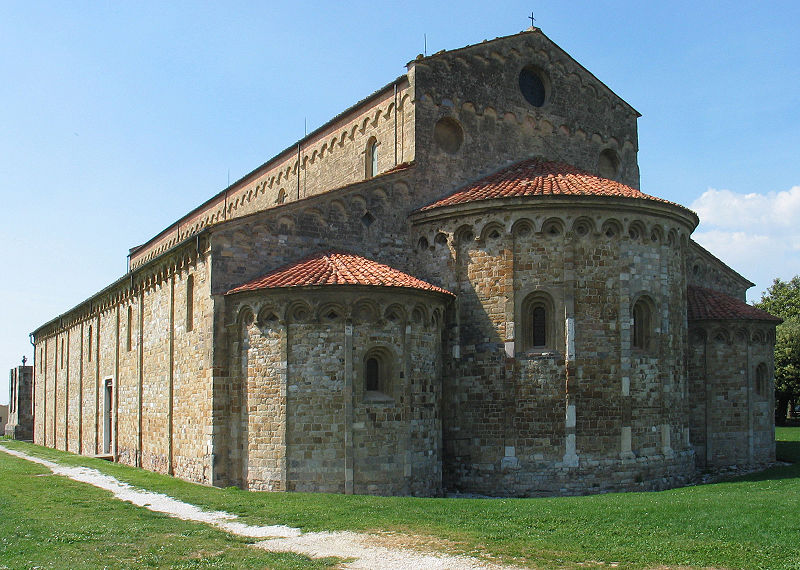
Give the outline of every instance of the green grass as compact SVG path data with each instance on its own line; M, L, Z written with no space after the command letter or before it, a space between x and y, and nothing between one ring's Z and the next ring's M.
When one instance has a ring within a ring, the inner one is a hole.
M136 469L17 442L2 442L18 449L67 464L89 465L139 487L161 492L207 508L235 513L251 524L285 524L310 530L396 531L440 540L452 552L471 554L534 567L560 567L599 566L616 562L623 568L681 567L700 568L756 568L795 569L800 567L800 428L777 428L778 457L795 463L733 481L653 493L628 493L545 499L427 499L295 493L254 493L231 489L209 488ZM93 501L85 507L87 520L102 527L100 542L111 539L113 523L99 523L112 512L125 511L139 534L148 536L147 545L137 547L135 557L163 556L161 546L166 540L159 529L165 518L114 501L103 503L103 517L91 516L107 493L92 489ZM175 544L182 564L193 564L189 557L199 536L228 546L202 548L205 553L249 551L243 542L221 536L219 532L185 522L193 530L190 537L169 533L169 544ZM27 477L27 494L49 496L48 491L59 477ZM56 484L75 485L75 499L90 495L85 485L60 481ZM0 502L5 519L7 491L2 491ZM3 476L1 489L18 487ZM0 469L11 459L0 453ZM6 536L12 526L0 526L0 535ZM72 548L71 543L59 543L53 549ZM120 552L127 552L127 543L123 540ZM38 465L25 469L43 472ZM267 567L280 567L277 562L268 562ZM0 549L0 560L8 555ZM6 537L1 545L8 549Z
M271 553L249 546L247 540L235 537L206 525L181 521L110 498L110 493L63 477L55 476L46 468L0 452L0 568L168 568L192 569L209 568L262 568L287 569L328 568L338 560L315 560L295 554ZM12 442L2 441L27 451L39 449Z

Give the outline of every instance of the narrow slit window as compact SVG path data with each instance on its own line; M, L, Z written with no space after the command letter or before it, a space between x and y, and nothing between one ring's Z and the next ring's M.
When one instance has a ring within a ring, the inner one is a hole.
M194 311L194 281L193 276L189 276L187 280L186 291L186 331L193 331Z
M129 351L132 349L132 307L129 306L127 310L126 338L126 350Z
M632 345L634 349L643 350L649 350L651 347L652 333L652 311L649 305L644 299L640 299L635 304L633 308Z
M376 138L372 137L367 144L365 155L365 178L368 179L374 177L378 172L378 144Z
M88 342L87 357L89 362L93 361L92 360L93 333L92 326L88 326Z

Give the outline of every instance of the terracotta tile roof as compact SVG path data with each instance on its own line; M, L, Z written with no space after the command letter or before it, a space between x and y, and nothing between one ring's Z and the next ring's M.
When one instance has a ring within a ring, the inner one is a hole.
M545 161L539 158L533 158L517 163L462 188L446 197L420 209L422 211L440 207L476 201L515 197L556 196L601 196L646 199L675 205L679 205L644 193L627 185L586 172L565 163Z
M729 320L736 319L781 322L780 319L762 310L756 308L736 298L721 292L706 288L689 285L687 289L687 311L689 320Z
M336 285L354 285L410 288L441 293L453 296L449 291L433 285L386 265L350 253L339 251L326 251L314 254L269 272L254 280L230 290L226 294L270 288L279 288Z

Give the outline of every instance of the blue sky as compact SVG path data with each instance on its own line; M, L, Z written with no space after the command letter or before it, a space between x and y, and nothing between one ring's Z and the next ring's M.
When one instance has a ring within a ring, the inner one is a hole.
M787 279L800 272L800 92L799 2L477 2L441 3L410 0L402 2L270 3L234 2L69 2L7 1L0 3L0 190L4 212L0 236L0 368L8 369L32 353L27 333L125 274L127 249L148 239L181 215L288 146L335 115L404 72L406 63L427 47L428 54L522 31L532 10L545 33L642 114L639 124L641 190L694 208L704 220L694 238L756 284L747 297L755 301L775 276ZM8 401L5 373L0 378L0 404Z

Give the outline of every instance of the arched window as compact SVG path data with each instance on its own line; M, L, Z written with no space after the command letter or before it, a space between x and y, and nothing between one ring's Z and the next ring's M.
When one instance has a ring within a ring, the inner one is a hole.
M762 397L767 395L767 388L766 390L767 382L767 368L766 364L762 362L757 366L756 370L755 391L757 395Z
M543 292L533 292L523 300L521 315L522 331L521 329L522 350L555 350L556 328L554 306L551 297Z
M532 315L532 345L534 348L546 346L547 337L546 332L547 316L545 308L541 305L538 305L533 308Z
M654 312L652 302L646 297L640 297L634 304L632 312L632 348L639 350L646 351L651 349L653 344L653 330Z
M378 144L375 137L371 137L367 144L365 152L365 178L368 179L374 177L378 172Z
M380 363L377 357L372 356L367 359L365 365L365 385L366 391L379 391L380 383Z
M385 347L375 347L367 352L364 357L363 362L364 395L366 399L391 399L393 396L394 387L392 379L392 372L394 368L392 364L393 359L391 354Z
M278 204L282 204L285 202L287 193L285 189L281 188L279 191L275 201L277 205Z

